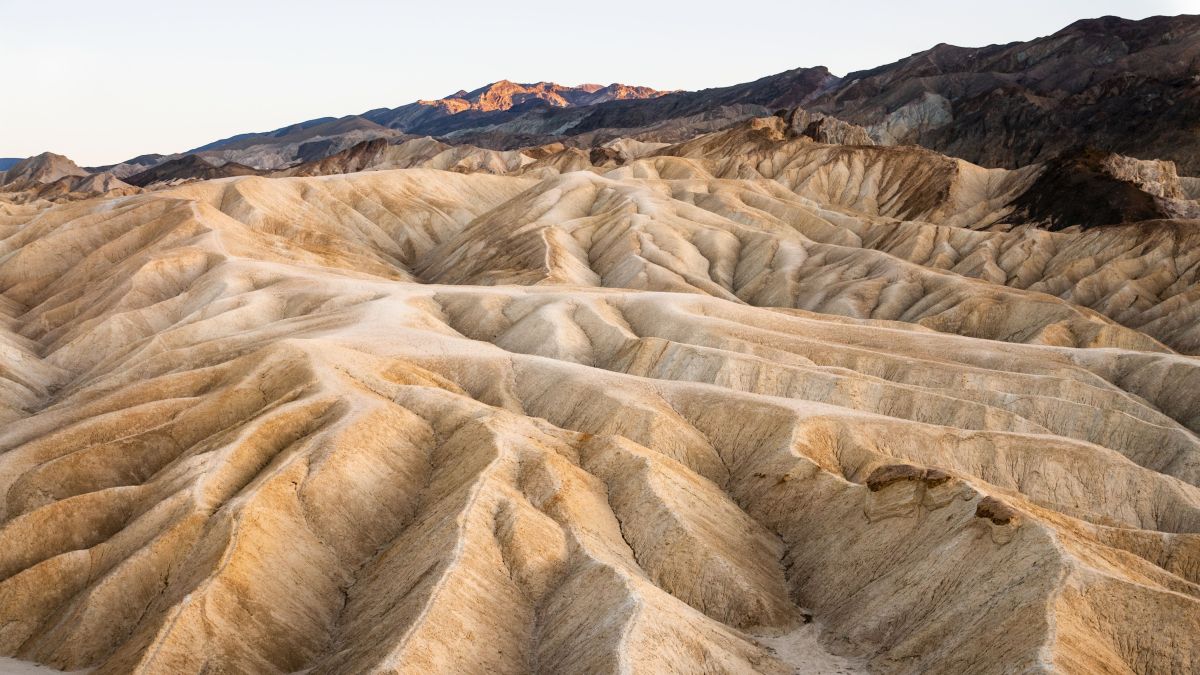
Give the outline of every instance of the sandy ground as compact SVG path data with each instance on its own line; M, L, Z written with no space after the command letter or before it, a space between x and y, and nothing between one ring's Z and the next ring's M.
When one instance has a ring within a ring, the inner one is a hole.
M859 660L835 655L824 649L819 643L820 627L815 623L803 624L791 632L776 636L754 635L757 641L770 649L775 656L792 666L796 675L853 675L869 672L865 664Z
M45 675L62 673L68 671L60 671L50 667L6 657L0 657L0 675ZM75 673L87 673L91 670L81 670L79 671L69 671Z

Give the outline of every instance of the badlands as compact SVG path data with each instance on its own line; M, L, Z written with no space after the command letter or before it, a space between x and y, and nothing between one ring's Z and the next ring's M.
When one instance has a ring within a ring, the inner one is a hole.
M82 170L62 156L34 157L7 170L0 206L0 655L64 670L103 673L1190 673L1200 671L1200 183L1166 160L1088 149L1012 168L988 168L912 145L884 144L876 129L795 107L682 133L496 148L405 135L364 140L276 168L194 157L134 181L131 172Z

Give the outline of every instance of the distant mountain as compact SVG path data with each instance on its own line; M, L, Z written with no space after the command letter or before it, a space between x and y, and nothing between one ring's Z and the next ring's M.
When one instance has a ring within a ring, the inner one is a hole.
M502 80L471 91L460 91L438 100L419 101L392 109L383 108L341 118L319 118L267 132L239 134L188 151L222 161L235 161L263 169L276 169L333 155L371 138L388 138L399 141L409 136L434 136L453 143L471 143L503 150L548 142L567 136L586 134L609 141L620 133L601 133L609 129L652 129L662 137L678 140L781 108L792 107L838 81L824 67L796 69L743 84L694 92L669 92L617 83L606 86L591 84L570 87L548 82L525 84Z
M50 183L66 176L87 176L89 172L75 164L72 160L62 155L49 152L45 152L38 155L21 160L10 166L0 178L0 186L15 184L29 185Z
M357 131L386 132L386 128L362 117L353 115L340 118L327 117L294 124L269 132L241 134L207 144L189 151L193 153L215 150L245 148L261 142L287 143L304 141L319 137L343 135Z
M549 82L523 84L500 80L470 92L460 91L438 100L420 101L392 109L379 109L366 112L362 117L382 126L408 133L424 135L437 135L437 131L448 118L467 113L466 119L486 118L488 113L507 113L517 115L527 111L550 108L580 108L620 100L641 100L658 98L668 93L650 88L616 83L606 86L587 84L571 87Z
M469 92L459 91L444 98L430 101L419 101L392 109L379 109L340 118L321 118L295 124L268 132L240 134L193 149L191 153L219 153L222 159L249 163L264 168L278 168L296 161L311 161L340 152L361 141L379 137L392 138L410 133L418 135L440 135L447 118L476 119L474 114L507 113L510 117L535 108L569 108L590 106L610 101L655 98L667 93L648 88L615 83L607 86L588 84L572 87L546 82L523 84L502 80Z
M14 165L21 161L24 158L0 158L0 172L6 171Z
M215 164L198 155L191 154L156 165L144 171L125 178L126 182L134 186L143 187L157 183L167 183L177 180L206 180L234 176L257 175L261 173L259 170L234 162Z
M137 190L109 172L92 172L80 167L67 157L53 153L46 152L16 162L0 173L0 193L4 193L4 201L19 203L43 199L48 200L69 200L104 194L129 194Z
M93 167L84 167L89 171L94 173L103 172L108 172L122 178L130 176L179 156L175 155L170 156L154 153L137 156L118 164Z
M414 128L409 132L445 136L455 140L494 147L514 147L544 143L563 138L586 137L585 144L608 141L621 136L651 135L650 140L678 141L700 132L711 131L745 119L805 104L814 96L837 84L840 80L823 67L794 69L742 84L693 92L676 92L651 99L614 101L580 109L548 109L525 111L518 115L479 115L473 118L453 117L435 126Z
M656 98L667 93L647 87L633 86L616 83L610 85L586 84L573 87L547 82L523 84L500 80L470 92L460 91L441 99L429 101L419 101L399 108L374 110L364 114L366 118L388 127L409 130L411 116L427 112L437 116L453 115L469 110L483 112L507 111L516 108L542 105L561 108L580 107L616 100Z
M877 139L889 143L913 143L989 166L1017 167L1087 146L1138 157L1174 160L1186 174L1200 171L1200 16L1151 17L1137 22L1111 16L1076 22L1052 35L1027 41L972 49L942 44L889 65L848 75L838 86L814 100L809 107L870 128Z

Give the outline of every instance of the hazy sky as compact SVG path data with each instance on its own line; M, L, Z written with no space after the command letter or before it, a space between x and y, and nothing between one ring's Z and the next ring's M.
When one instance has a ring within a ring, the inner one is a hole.
M1113 14L1132 19L1159 14L1200 13L1200 0L1020 0L977 2L930 0L654 2L649 0L559 1L448 0L413 3L366 0L261 2L254 0L128 0L123 2L0 0L0 157L21 157L52 149L86 165L113 163L142 153L182 151L235 133L268 130L313 117L346 115L474 88L495 80L624 83L668 89L693 89L738 83L799 66L826 65L837 74L888 63L941 42L973 47L1046 35L1079 18Z

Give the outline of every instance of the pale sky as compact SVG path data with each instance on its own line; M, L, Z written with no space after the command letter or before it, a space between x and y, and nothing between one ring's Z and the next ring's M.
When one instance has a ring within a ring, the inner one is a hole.
M414 3L367 0L261 2L257 0L128 0L123 2L0 0L0 157L23 157L51 149L86 165L111 164L146 152L180 152L235 133L269 130L316 117L346 115L472 89L495 80L624 83L667 89L694 89L740 83L795 67L825 65L838 75L887 63L942 42L973 47L1047 35L1077 19L1112 14L1133 19L1159 14L1200 13L1200 0L1020 0L976 2L949 0L737 1L653 2L649 0L558 1L446 0Z

